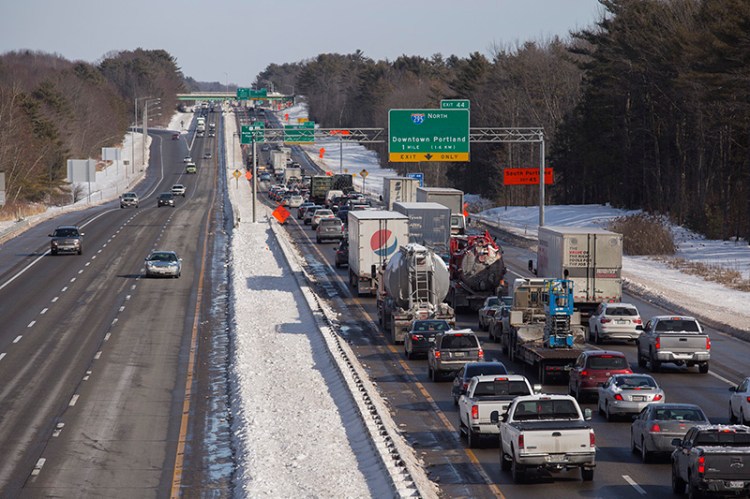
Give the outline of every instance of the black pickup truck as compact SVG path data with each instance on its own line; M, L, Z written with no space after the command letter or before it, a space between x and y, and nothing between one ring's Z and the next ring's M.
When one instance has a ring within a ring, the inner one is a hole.
M671 456L672 468L672 491L677 494L685 494L686 488L690 497L700 497L706 495L747 497L750 492L750 427L742 425L705 425L691 428L683 439L675 439L671 442L676 447Z

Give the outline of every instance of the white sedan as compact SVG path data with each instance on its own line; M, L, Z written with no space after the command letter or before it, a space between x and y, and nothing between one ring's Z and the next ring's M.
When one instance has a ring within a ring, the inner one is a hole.
M485 299L482 307L478 311L478 325L480 330L486 331L489 325L488 318L490 315L495 313L495 311L490 313L490 309L496 309L502 305L501 299L497 296L490 296Z
M145 260L146 266L146 277L160 277L158 276L179 278L181 274L181 265L182 259L173 251L161 251L152 251Z
M739 421L740 424L750 425L750 377L746 378L738 385L729 389L732 393L729 402L729 416L730 422L734 423Z
M645 374L617 374L610 377L603 385L598 388L598 410L600 414L605 415L608 421L612 421L616 415L630 415L639 413L650 403L665 403L665 393L658 385L652 376Z
M605 340L611 340L613 339L634 341L638 339L643 331L643 322L637 309L634 305L626 303L600 303L596 311L589 319L589 340L598 344Z
M329 209L321 208L323 209L317 209L312 216L311 222L311 226L313 230L317 229L321 219L324 218L335 218L334 213Z

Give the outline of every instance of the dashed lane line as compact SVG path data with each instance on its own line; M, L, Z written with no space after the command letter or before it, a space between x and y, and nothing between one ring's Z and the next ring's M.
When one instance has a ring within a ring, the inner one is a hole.
M623 479L630 485L638 492L642 495L647 495L647 492L639 485L629 476L627 475L623 475Z

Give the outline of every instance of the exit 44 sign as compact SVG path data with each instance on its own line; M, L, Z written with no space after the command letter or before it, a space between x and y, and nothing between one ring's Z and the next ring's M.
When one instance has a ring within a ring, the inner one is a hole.
M469 161L469 129L470 125L468 109L430 109L414 110L393 109L389 110L389 161L394 162L431 162L444 161L465 162Z

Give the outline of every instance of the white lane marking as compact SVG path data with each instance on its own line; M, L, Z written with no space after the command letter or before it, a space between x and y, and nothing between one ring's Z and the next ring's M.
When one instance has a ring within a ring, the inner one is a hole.
M43 458L39 458L33 469L31 473L32 476L38 476L41 471L47 459Z
M91 264L90 260L89 262L86 262L85 266L87 267L91 265Z
M54 302L58 301L59 297L55 296L57 297L54 297L51 301L52 303L56 303Z
M52 435L54 437L58 437L63 429L65 425L64 423L60 422L58 422Z
M13 341L14 344L18 343L22 338L22 335L18 335Z
M63 292L67 291L68 287L66 286L67 287L63 287L61 290L61 292Z
M95 354L94 359L96 360L100 359L102 352L103 351L99 351Z
M70 279L71 284L72 283L76 281L76 278L74 277Z
M40 315L44 315L48 310L48 308L44 308L40 313Z
M69 406L72 407L76 404L79 397L79 395L78 394L74 394L71 399L69 403Z
M104 243L102 247L105 248L107 246L106 242L105 245Z
M0 353L0 360L2 360L6 355L6 353Z
M125 300L126 298L126 301L130 300L131 296L132 295L126 295Z
M114 318L111 324L114 325L118 322L118 318Z
M102 251L101 249L97 251L97 255L98 254L102 253L103 249Z
M83 269L82 269L78 271L78 274L82 274L83 273Z
M726 378L722 376L711 371L709 371L708 374L726 383L731 386L736 386L737 384Z
M623 475L623 477L628 484L629 484L637 491L642 495L646 495L647 493L644 489L637 484L631 477L627 475Z
M34 326L36 321L34 320L32 320L27 326L27 328L30 328Z
M136 285L134 284L132 285L131 286L131 290L135 290L136 289Z
M107 333L104 338L104 340L105 342L109 340L111 336L111 333Z
M96 259L96 255L93 255L91 258L92 260L95 259Z
M125 306L121 306L119 309L119 312L123 312L125 310Z

